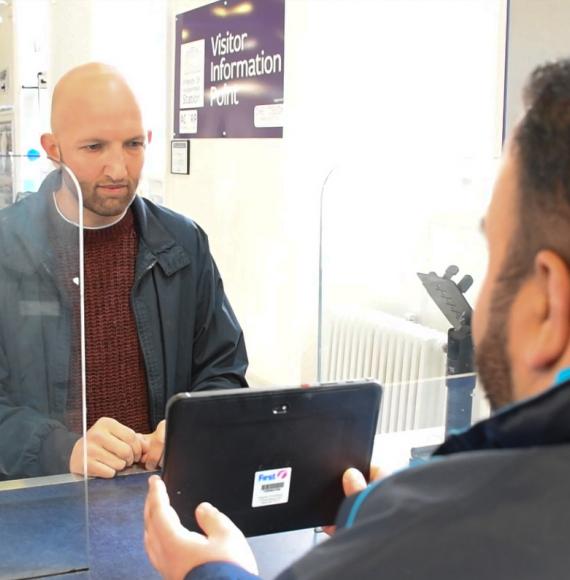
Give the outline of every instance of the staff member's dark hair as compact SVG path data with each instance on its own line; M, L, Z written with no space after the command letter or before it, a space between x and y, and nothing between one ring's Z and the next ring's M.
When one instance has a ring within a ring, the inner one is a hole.
M570 60L562 60L538 67L532 74L524 92L525 115L518 126L514 135L513 150L518 168L518 202L517 231L511 242L511 250L505 273L511 280L520 282L531 271L535 254L543 249L553 250L563 258L570 267L570 163Z

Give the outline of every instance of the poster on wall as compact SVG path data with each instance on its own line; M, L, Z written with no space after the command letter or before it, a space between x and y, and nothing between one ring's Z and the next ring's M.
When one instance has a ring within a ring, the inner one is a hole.
M13 150L13 141L12 124L11 120L6 121L0 120L0 209L5 207L11 204L13 200L13 166L11 154Z
M174 125L173 135L180 138L280 138L283 134L284 32L285 0L222 0L176 16Z

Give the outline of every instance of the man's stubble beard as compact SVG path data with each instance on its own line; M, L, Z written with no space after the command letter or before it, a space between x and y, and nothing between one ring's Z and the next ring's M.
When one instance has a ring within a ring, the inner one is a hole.
M97 184L93 185L91 183L79 181L74 173L75 178L81 189L82 201L83 208L99 216L106 217L120 216L130 206L135 197L139 182L139 180L134 181L128 180L126 184L128 192L124 197L124 203L107 208L104 202L105 198L98 195L96 190ZM73 170L66 164L61 151L59 149L59 162L64 165L68 170L62 169L63 181L69 192L79 201L75 185L68 172ZM116 183L122 183L121 180Z
M484 390L493 410L513 402L512 366L508 354L507 344L508 338L508 328L509 315L514 298L515 292L512 287L512 282L499 282L492 295L489 308L488 324L484 335L476 350L476 361L479 377L482 381Z
M138 182L127 181L126 185L127 189L127 193L118 198L112 199L113 203L109 204L110 199L104 196L100 196L97 192L97 185L93 185L85 182L80 181L79 184L81 188L83 200L83 207L93 213L99 216L105 217L120 216L130 206L136 194Z

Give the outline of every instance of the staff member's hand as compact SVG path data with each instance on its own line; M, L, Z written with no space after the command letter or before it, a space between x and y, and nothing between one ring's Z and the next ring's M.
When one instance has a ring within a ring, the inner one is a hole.
M176 513L170 504L165 485L158 476L154 475L149 478L149 490L145 504L144 517L145 524L144 541L146 551L152 564L164 578L175 580L182 579L195 567L211 562L229 562L240 566L252 574L257 574L257 565L248 543L242 533L229 518L208 503L202 503L196 508L195 515L198 523L205 535L189 531L183 527Z
M114 419L105 417L99 419L86 433L85 437L80 438L73 447L70 459L70 472L83 475L83 460L84 446L87 451L87 475L105 478L112 478L118 472L139 461L143 453L144 443L133 430L123 425Z
M342 482L344 493L346 497L360 492L366 488L368 484L363 474L358 470L354 468L348 468L343 475ZM381 479L383 475L379 467L375 465L371 465L369 483ZM323 531L329 535L335 534L336 526L324 526Z
M163 419L157 426L156 430L153 433L141 436L144 441L145 449L140 460L144 464L145 468L150 471L155 470L159 467L162 467L165 441L165 429L166 423Z
M378 465L370 465L370 476L368 482L362 473L358 470L354 468L350 468L345 471L343 475L343 488L344 492L347 497L355 493L358 493L367 487L368 484L381 479L383 475Z

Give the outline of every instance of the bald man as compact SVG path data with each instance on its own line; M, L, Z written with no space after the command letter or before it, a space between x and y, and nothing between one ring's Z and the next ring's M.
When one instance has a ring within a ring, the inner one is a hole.
M0 213L0 479L70 472L83 473L85 469L90 476L110 477L137 462L151 469L157 467L163 451L165 404L176 392L246 386L247 357L242 332L224 292L222 281L209 250L207 236L193 221L136 195L151 132L145 129L137 100L122 76L109 66L92 62L69 71L56 85L52 99L51 132L41 136L42 147L58 168L44 180L39 192ZM79 277L79 211L83 208L85 280L84 290L87 433L82 437L81 343Z

